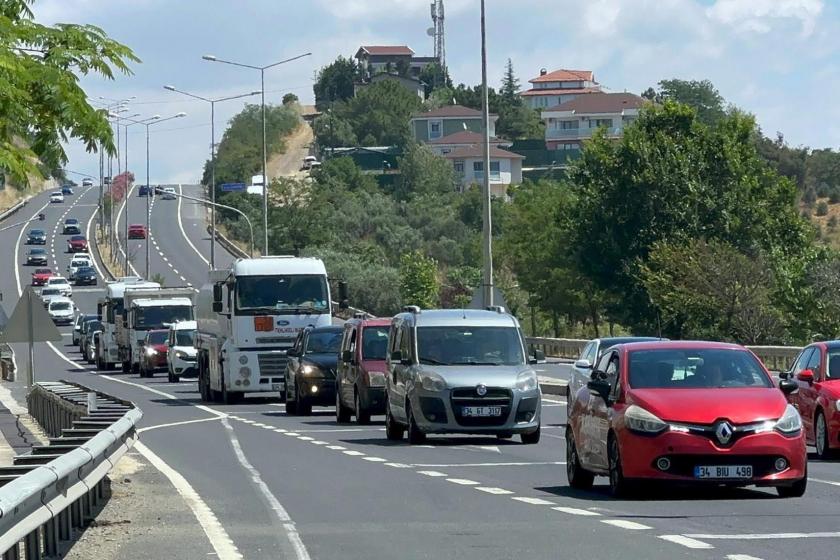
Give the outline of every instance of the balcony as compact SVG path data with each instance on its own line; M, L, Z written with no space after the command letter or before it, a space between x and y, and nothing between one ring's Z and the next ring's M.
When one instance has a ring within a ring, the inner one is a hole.
M589 138L598 128L559 129L548 128L546 129L545 138L548 140L572 140ZM624 127L612 127L606 129L608 137L617 137L621 135Z

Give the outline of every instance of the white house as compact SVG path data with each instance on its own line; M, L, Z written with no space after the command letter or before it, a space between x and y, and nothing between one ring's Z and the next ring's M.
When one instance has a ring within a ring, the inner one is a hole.
M474 145L481 145L483 138L483 134L469 130L463 130L428 142L428 146L438 155L445 155L459 148L468 147ZM512 145L512 142L495 137L491 137L490 142L492 146L501 147L508 147Z
M490 145L490 177L491 195L499 197L507 197L507 188L511 185L522 183L522 163L524 156L500 148L496 145ZM461 189L464 190L473 184L481 185L484 179L483 150L480 144L458 147L444 156L453 163L454 170L461 183Z
M542 68L539 76L528 81L533 85L530 89L519 94L528 106L535 109L542 109L555 106L585 94L598 93L602 91L599 83L595 81L593 72L588 70L572 70L562 69L550 72Z

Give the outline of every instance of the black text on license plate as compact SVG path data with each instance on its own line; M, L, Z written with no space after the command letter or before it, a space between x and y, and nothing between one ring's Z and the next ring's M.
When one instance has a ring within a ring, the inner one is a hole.
M462 413L464 417L486 417L501 416L502 412L502 407L498 406L481 406L469 407L462 407Z
M743 479L752 478L753 474L752 466L748 465L722 465L718 466L696 466L694 472L695 478L706 479Z

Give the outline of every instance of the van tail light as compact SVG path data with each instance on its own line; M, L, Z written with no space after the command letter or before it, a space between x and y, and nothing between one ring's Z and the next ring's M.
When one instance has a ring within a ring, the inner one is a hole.
M254 325L255 331L262 332L269 332L273 330L273 317L269 316L254 316Z

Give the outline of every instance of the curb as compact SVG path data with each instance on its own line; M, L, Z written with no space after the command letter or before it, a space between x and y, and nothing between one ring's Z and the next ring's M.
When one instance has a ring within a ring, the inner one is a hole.
M564 381L547 378L539 378L539 383L540 389L543 394L561 396L567 396L568 392L568 383Z

